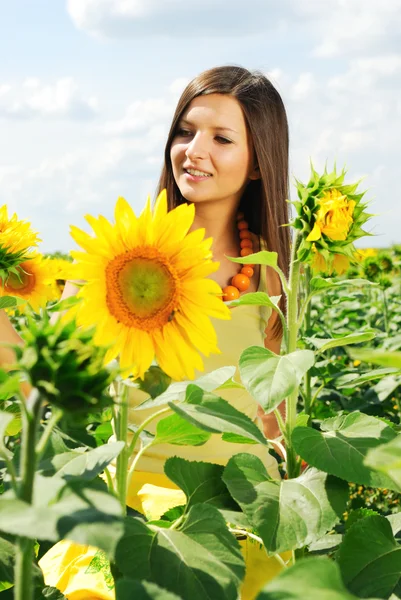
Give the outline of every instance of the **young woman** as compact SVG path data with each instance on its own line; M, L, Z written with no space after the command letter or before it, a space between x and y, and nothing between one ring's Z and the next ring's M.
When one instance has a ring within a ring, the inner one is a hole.
M207 237L213 237L213 257L221 264L214 277L224 291L224 301L261 289L274 296L282 294L279 279L272 269L256 266L237 277L242 267L228 260L225 256L239 256L242 250L253 252L265 248L278 253L279 266L286 274L289 261L289 229L282 226L288 222L287 198L288 184L288 129L285 109L279 93L263 74L235 66L223 66L203 72L189 83L178 102L166 144L164 165L159 183L159 191L166 188L170 209L184 202L195 203L196 213L193 228L205 227ZM172 506L183 503L183 493L175 488L163 473L164 461L173 454L189 459L225 464L233 454L244 451L257 454L273 477L278 477L277 465L273 457L262 447L222 442L220 436L215 435L202 447L157 446L157 452L148 451L140 460L127 496L129 505L156 518ZM204 359L205 373L226 365L236 365L243 350L252 345L263 345L276 353L280 352L281 330L278 316L269 309L245 305L232 308L232 320L214 322L221 353ZM87 575L97 550L61 541L41 561L47 584L56 586L71 600L82 597L83 588L93 598L114 598L101 573ZM256 401L244 390L223 390L220 395L262 426ZM256 583L249 567L241 598L252 598L263 582L258 575ZM258 559L266 563L258 572L271 577L279 564L262 552ZM274 438L277 434L276 422L259 410L267 437ZM151 414L151 410L130 410L130 422L138 424ZM0 321L0 334L7 342L14 336L6 322ZM140 403L145 395L134 389L129 400L132 409ZM66 286L64 297L76 293L77 288L71 282Z

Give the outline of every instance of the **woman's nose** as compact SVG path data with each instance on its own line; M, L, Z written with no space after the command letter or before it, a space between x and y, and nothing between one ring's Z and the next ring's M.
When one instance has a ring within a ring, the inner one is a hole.
M186 151L186 155L189 159L194 158L205 158L207 154L207 149L205 143L199 135L195 135L191 141L188 145Z

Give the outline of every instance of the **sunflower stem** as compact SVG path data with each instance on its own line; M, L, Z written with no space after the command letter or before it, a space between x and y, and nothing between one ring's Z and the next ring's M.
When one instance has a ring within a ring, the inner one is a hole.
M302 238L299 235L296 229L292 245L289 281L289 289L287 298L288 304L287 316L288 336L288 353L294 352L297 348L298 334L299 329L298 324L298 292L300 277L300 262L297 257L297 252ZM286 438L287 444L287 472L288 478L298 477L299 471L299 462L292 445L292 432L296 424L298 392L298 385L295 390L290 394L286 400L286 424L287 434Z
M46 449L47 444L56 425L62 417L63 413L61 410L53 406L52 410L52 414L50 418L47 422L45 428L39 441L36 446L37 461L40 461Z
M32 504L35 474L38 458L35 450L37 434L40 422L40 417L42 405L42 399L37 389L34 388L25 402L22 412L22 424L20 470L21 479L17 491L18 498L28 504ZM32 571L34 556L34 547L35 541L25 537L18 537L16 545L15 572L15 587L14 600L32 600L33 596L33 575Z
M117 391L115 407L115 424L117 441L121 441L125 444L117 458L116 465L116 490L124 515L126 515L127 478L127 472L129 456L129 448L127 440L128 434L128 387L121 381L117 381Z

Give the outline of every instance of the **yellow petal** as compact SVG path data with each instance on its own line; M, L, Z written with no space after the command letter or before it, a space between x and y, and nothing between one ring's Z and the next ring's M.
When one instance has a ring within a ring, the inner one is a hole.
M306 241L316 241L320 239L321 235L321 231L316 221L313 228L311 231L308 236L307 235Z

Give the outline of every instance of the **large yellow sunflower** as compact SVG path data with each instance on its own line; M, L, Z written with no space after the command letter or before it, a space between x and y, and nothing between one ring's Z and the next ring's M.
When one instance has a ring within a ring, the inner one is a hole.
M55 283L54 278L48 268L47 261L39 253L33 252L25 256L25 260L17 266L18 276L12 272L9 273L7 278L0 285L0 296L14 296L26 300L32 307L36 311L45 306L47 301L54 298L54 289Z
M218 284L206 277L218 269L219 264L212 261L211 238L204 239L204 229L199 229L189 233L195 214L194 205L183 204L168 213L166 191L159 195L152 213L149 197L143 213L138 218L123 197L118 199L115 210L115 226L103 217L86 217L94 232L95 238L75 227L71 231L72 236L85 252L74 251L70 254L75 258L74 277L87 281L78 294L84 300L73 309L79 325L88 326L96 325L95 344L110 346L105 361L110 361L119 355L121 368L135 377L142 378L155 357L161 368L175 380L195 377L195 369L203 371L203 363L199 351L206 355L218 352L217 337L209 317L230 319L230 311L221 299L222 291Z
M26 252L30 247L36 246L39 240L37 233L31 230L31 225L29 222L19 220L15 212L11 218L8 215L7 205L3 205L0 209L0 247L2 251L6 251L10 254L18 254L22 252Z

